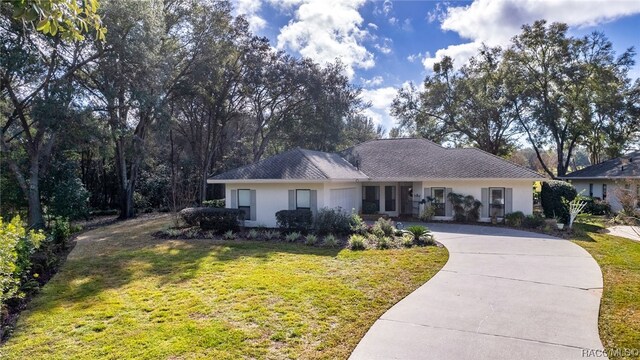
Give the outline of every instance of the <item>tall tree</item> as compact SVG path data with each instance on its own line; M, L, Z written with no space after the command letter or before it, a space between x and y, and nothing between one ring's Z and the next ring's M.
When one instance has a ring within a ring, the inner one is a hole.
M523 27L522 33L513 39L513 44L504 55L510 76L511 99L520 125L526 134L546 173L553 177L565 175L576 147L588 137L594 123L594 109L606 103L598 100L596 85L610 80L611 76L625 78L628 67L632 64L632 50L628 50L616 59L610 42L603 37L596 35L580 39L567 37L567 24L554 23L549 25L542 20ZM542 157L543 149L551 145L557 152L557 167L553 169ZM613 88L618 89L624 80L620 79Z
M0 40L0 95L6 104L0 124L0 148L20 187L28 199L29 226L36 228L44 227L40 193L40 180L46 169L46 163L52 151L57 135L64 127L65 121L73 116L78 104L73 105L78 95L74 92L73 74L78 70L96 59L100 54L89 41L65 42L58 32L49 32L47 36L33 30L29 21L19 21L14 18L14 14L9 6L3 3L0 7L1 14L0 25L2 36ZM21 152L25 154L28 160L26 166L19 163L17 156ZM66 20L73 21L71 16Z
M501 66L502 49L482 47L478 54L458 71L454 70L452 58L446 57L434 65L434 74L425 78L423 91L417 90L413 85L400 89L392 105L392 114L400 119L400 128L408 132L416 134L437 142L451 141L460 145L469 144L488 152L501 156L508 155L514 148L516 131L509 101L506 96L507 92L505 80L506 73Z

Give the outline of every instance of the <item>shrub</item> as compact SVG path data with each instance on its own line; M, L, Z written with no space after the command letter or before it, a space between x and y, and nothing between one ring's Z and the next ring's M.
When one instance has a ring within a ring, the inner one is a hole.
M298 240L301 237L301 233L299 232L291 232L285 236L285 240L288 242L294 242Z
M312 212L307 209L299 209L295 210L281 210L276 213L276 217L277 223L279 227L285 230L304 231L308 230L312 224Z
M351 250L362 250L366 249L366 239L363 235L355 234L354 234L349 237L348 241L348 245Z
M350 230L354 233L363 235L367 233L368 229L367 225L361 217L354 211L353 211L350 218Z
M51 225L50 235L51 235L53 241L56 245L64 247L71 234L71 228L68 220L64 218L60 217L56 217L53 221Z
M259 234L259 233L256 229L252 229L248 231L246 235L246 238L250 240L255 240L258 238Z
M223 234L223 238L226 240L234 240L236 237L236 235L233 230L228 230Z
M420 215L420 220L425 221L430 221L432 220L434 215L435 215L436 209L434 205L433 204L429 204L427 205L426 205L423 211Z
M412 247L415 243L413 234L409 233L406 233L402 235L402 245L406 247Z
M535 229L541 227L545 222L544 217L541 216L537 214L533 215L526 215L522 222L522 227L529 229Z
M423 226L418 225L414 225L409 227L406 229L407 233L413 236L413 240L414 244L419 245L434 245L435 243L433 236L428 228Z
M182 210L179 214L183 221L189 225L194 226L198 225L204 230L213 230L219 232L225 232L229 230L238 231L239 229L239 221L244 219L245 214L243 210L235 209L217 208L199 207L197 208L187 208Z
M461 194L453 193L448 193L448 200L452 203L454 212L454 220L461 222L477 222L480 217L480 207L482 206L482 202L475 199L473 196L469 195L465 196Z
M263 233L263 237L267 240L272 240L278 238L280 235L280 233L276 231L271 230L269 231L264 231Z
M516 211L505 215L505 221L506 225L516 227L521 227L523 222L525 218L525 214L520 211Z
M220 208L224 208L225 206L225 199L217 199L215 200L207 200L202 202L202 206L205 207Z
M583 211L585 213L593 215L610 215L612 211L610 204L606 201L597 198L589 197L581 197L581 200L585 201L587 204Z
M326 234L332 232L342 234L348 234L351 228L350 223L351 219L350 216L339 210L327 208L323 208L318 211L315 220L314 227L319 234Z
M28 280L27 276L31 267L31 256L46 238L42 232L28 231L23 225L19 216L17 216L7 223L3 222L0 216L0 303L3 308L7 300L18 297L22 297L24 294L21 290L22 285Z
M571 184L563 181L552 180L543 182L541 190L541 203L545 217L548 218L559 218L562 223L568 223L569 219L569 212L568 203L577 197L577 192Z
M388 249L391 247L392 243L391 239L389 237L385 236L382 237L378 238L377 237L377 242L376 247L379 249Z
M310 246L314 245L318 242L318 238L316 235L310 234L305 237L305 242L304 240L305 245L309 245Z
M336 238L333 234L329 234L325 236L323 240L323 246L330 247L336 247L338 243Z
M394 233L395 229L391 220L389 219L379 218L374 225L373 224L372 230L376 235L380 237L383 236L392 236Z

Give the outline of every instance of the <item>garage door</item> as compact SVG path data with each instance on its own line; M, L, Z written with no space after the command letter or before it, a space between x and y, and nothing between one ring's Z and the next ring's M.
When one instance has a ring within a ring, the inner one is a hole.
M349 213L356 207L355 201L356 189L354 188L344 188L340 189L330 189L330 207L335 208L339 208L343 211Z

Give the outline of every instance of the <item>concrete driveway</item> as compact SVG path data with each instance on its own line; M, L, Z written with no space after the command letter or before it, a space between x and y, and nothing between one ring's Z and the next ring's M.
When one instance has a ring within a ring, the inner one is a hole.
M569 241L533 233L501 228L447 224L429 224L436 237L450 252L449 260L442 270L426 283L390 309L372 326L351 355L351 359L580 359L586 357L582 349L603 349L597 328L599 307L602 290L602 276L598 264L585 250Z

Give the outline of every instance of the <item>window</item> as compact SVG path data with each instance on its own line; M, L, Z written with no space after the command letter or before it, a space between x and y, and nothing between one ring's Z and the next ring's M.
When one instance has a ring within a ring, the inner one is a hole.
M396 211L396 186L385 186L385 211Z
M251 193L249 189L239 189L237 193L238 199L238 209L242 209L245 213L245 219L250 219L251 199Z
M593 183L590 183L589 186L589 196L592 197L593 197L593 190L594 186Z
M446 216L445 209L445 188L432 188L432 193L431 197L433 198L432 206L433 205L435 211L433 216Z
M490 202L490 217L504 217L505 206L504 193L504 188L489 188L490 196L489 200Z
M607 196L607 184L603 184L602 187L602 199L605 200L606 200Z
M310 195L311 191L308 189L299 189L297 190L296 191L296 209L309 209L311 208L310 201Z
M380 186L363 186L363 195L362 212L365 214L372 214L377 213L380 209L379 203L380 197Z

